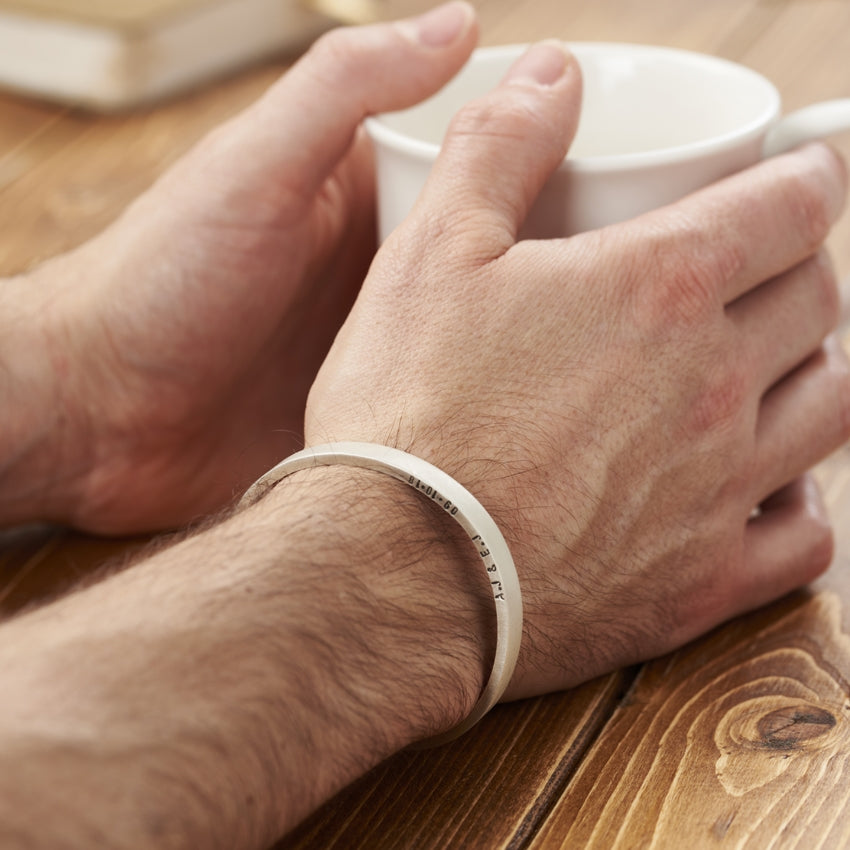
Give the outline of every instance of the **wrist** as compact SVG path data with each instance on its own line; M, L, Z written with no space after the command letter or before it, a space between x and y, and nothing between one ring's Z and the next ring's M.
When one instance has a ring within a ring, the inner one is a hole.
M367 701L361 707L372 713L364 730L366 750L377 746L387 754L414 741L444 732L465 718L476 701L492 664L496 633L492 593L472 544L459 526L429 500L399 481L369 470L333 466L301 471L280 482L261 502L259 515L275 525L290 559L297 551L323 579L322 586L329 590L316 617L321 624L314 638L321 642L337 637L327 664L343 664L331 679L336 682L349 681L342 700L356 693Z
M86 454L74 412L68 409L61 384L67 380L68 354L62 350L60 325L56 316L58 300L54 291L45 287L42 274L35 272L3 281L0 308L5 329L0 345L0 398L5 409L11 412L0 432L0 524L6 525L35 520L65 520L75 500L85 462Z

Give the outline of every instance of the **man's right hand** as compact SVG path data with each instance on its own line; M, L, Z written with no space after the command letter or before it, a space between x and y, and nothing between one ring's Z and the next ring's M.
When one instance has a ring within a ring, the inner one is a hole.
M762 164L667 208L607 229L553 241L516 241L524 217L544 181L564 156L576 124L580 98L580 72L558 45L546 44L526 55L499 88L457 115L426 189L407 221L386 241L310 395L307 418L307 444L350 439L390 443L439 465L474 492L500 525L516 558L526 614L523 648L509 696L518 697L570 686L615 667L666 652L734 615L767 602L810 580L829 565L832 535L815 487L804 472L850 435L850 371L838 347L824 342L838 317L838 286L820 246L845 203L846 171L832 150L818 144Z

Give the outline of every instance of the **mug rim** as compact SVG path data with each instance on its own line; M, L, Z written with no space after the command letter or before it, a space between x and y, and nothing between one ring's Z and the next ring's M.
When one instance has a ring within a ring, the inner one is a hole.
M577 172L601 172L630 170L677 163L724 151L732 147L752 141L765 132L780 115L781 99L777 88L767 77L741 63L704 53L668 46L626 42L576 41L567 44L581 62L581 52L625 52L643 54L661 54L694 64L719 66L755 80L764 87L767 95L765 107L756 117L732 131L693 142L631 153L570 158L569 153L557 170ZM398 113L383 113L365 118L364 125L370 137L379 144L422 162L433 163L441 145L414 137L391 127L383 121L384 115ZM518 57L531 45L522 43L479 47L474 50L467 64L482 56L502 56L509 61Z

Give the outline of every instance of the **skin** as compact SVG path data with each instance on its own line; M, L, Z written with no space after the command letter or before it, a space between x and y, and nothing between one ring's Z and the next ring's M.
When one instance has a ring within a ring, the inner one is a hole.
M401 747L454 725L467 714L481 689L492 648L492 601L468 541L457 540L453 523L402 484L375 474L329 469L299 477L255 506L102 582L0 627L0 845L11 850L50 848L265 848L346 784ZM428 634L428 652L422 652L422 634Z
M371 173L357 128L364 113L424 97L458 68L476 40L471 8L453 3L423 21L335 32L321 41L263 100L204 142L102 237L4 288L0 309L22 359L1 350L4 409L21 411L3 435L2 506L6 522L44 517L107 533L175 525L217 507L297 441L308 388L303 436L308 445L333 439L384 442L431 460L474 492L502 529L517 563L525 610L523 644L509 699L568 687L620 665L661 654L738 613L776 598L825 570L832 555L831 529L807 469L850 436L850 368L829 335L839 312L837 284L821 246L844 203L847 173L835 154L820 144L775 159L634 221L564 240L516 241L525 212L572 138L581 94L578 68L559 43L544 43L526 54L494 92L459 112L418 206L364 268L374 246L351 236L372 224ZM475 554L447 517L405 486L374 472L330 467L294 474L259 502L101 582L0 628L0 835L8 847L264 847L349 781L400 747L450 728L467 714L486 678L494 647L492 601Z
M847 174L831 150L817 145L761 165L663 210L621 225L563 240L517 242L518 228L544 180L563 157L574 130L580 95L579 69L556 45L542 45L497 91L458 114L429 185L408 220L387 240L313 388L307 408L307 443L334 439L391 440L463 480L497 519L520 567L528 624L526 645L509 694L520 696L571 685L618 666L677 647L718 622L775 598L819 574L831 559L832 541L817 493L804 471L847 437L850 420L846 363L838 347L822 342L838 319L839 303L833 271L819 247L843 207Z
M437 90L460 68L477 40L473 10L460 3L454 7L460 30L447 46L434 45L433 24L422 38L412 22L362 30L355 42L339 32L320 40L301 61L244 114L215 131L95 240L39 269L34 275L7 283L1 297L10 333L0 344L0 358L13 369L6 391L33 384L19 405L26 414L0 440L0 521L8 524L39 515L100 533L113 534L176 527L225 506L273 463L303 445L304 405L310 385L356 295L375 251L374 182L370 151L359 125L366 114L409 106ZM43 362L20 363L14 354L23 345L50 355ZM27 344L36 331L39 345Z

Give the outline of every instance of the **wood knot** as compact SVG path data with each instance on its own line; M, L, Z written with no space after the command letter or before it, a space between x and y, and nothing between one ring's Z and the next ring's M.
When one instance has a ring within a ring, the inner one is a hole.
M797 705L775 710L761 717L756 725L761 741L766 747L776 750L794 750L803 742L808 741L828 733L836 724L836 718L830 712L818 707Z

